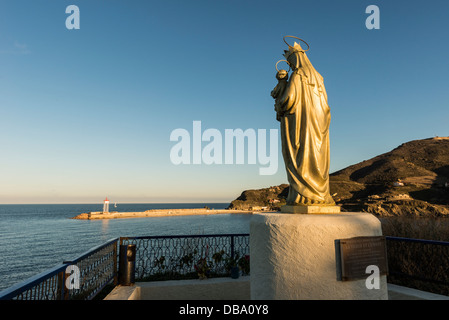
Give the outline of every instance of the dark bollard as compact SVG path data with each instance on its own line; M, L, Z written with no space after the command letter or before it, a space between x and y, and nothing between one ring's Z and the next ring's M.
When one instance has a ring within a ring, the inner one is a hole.
M136 245L120 245L119 262L119 284L123 286L129 286L134 284L135 280L135 263L136 249Z

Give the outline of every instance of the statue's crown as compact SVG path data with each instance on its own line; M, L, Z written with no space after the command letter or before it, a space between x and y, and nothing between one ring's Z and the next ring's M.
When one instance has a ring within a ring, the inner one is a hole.
M310 48L310 47L303 39L293 36L284 36L284 41L287 45L289 47L289 51L285 50L285 53L284 55L287 59L289 55L294 52L304 52L309 50ZM303 43L307 45L307 49L305 50L302 48L300 44L295 41L292 47L286 40L286 38L293 38L302 41Z
M290 48L293 50L300 51L304 51L301 46L300 44L295 41L292 47Z
M293 46L290 46L289 44L289 50L284 50L284 56L287 60L292 53L297 52L305 52L302 48L299 43L295 42L294 42Z

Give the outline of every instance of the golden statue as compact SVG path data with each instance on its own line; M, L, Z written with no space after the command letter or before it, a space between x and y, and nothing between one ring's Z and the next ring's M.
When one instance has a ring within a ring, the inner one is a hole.
M282 151L290 187L287 199L287 206L336 206L330 194L329 187L329 167L330 159L329 128L331 117L322 76L314 69L305 52L309 49L309 45L301 39L293 36L287 36L283 39L290 49L284 51L286 60L279 60L287 62L292 72L289 79L286 70L279 70L276 65L278 84L270 94L275 98L275 107L277 118L280 122L282 146ZM307 50L303 50L299 43L295 42L293 46L289 45L286 40L287 37L298 39L307 45ZM331 210L327 212L340 212L339 207L334 207L334 211ZM312 211L294 211L307 213Z

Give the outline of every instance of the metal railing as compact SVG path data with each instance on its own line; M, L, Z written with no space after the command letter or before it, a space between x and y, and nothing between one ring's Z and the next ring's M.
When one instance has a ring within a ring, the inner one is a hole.
M249 274L249 234L225 234L223 235L197 235L175 236L137 237L126 237L116 238L90 250L76 258L56 266L31 278L0 292L0 300L49 300L92 299L109 283L117 284L119 271L118 267L118 243L122 245L137 244L135 268L136 280L193 278L229 275L230 267L238 265L244 273ZM76 272L69 274L68 267Z
M28 279L1 292L0 293L0 300L58 300L81 299L92 299L97 293L101 291L106 284L117 278L117 245L119 238L115 238L99 246L92 249L78 257L70 261L65 261L61 264ZM72 267L75 272L72 274L67 273L68 267ZM72 280L72 276L74 281L73 286L67 286L67 282Z
M67 265L61 264L30 278L23 282L13 286L1 292L0 293L0 300L60 300L64 298L65 294L64 275Z
M116 238L90 250L76 258L70 261L64 261L64 264L71 266L76 266L78 271L79 283L76 287L65 291L67 296L65 299L85 299L90 300L108 284L113 280L117 283L117 246L118 238Z
M249 234L223 234L221 235L191 235L169 236L134 237L124 237L120 238L120 245L132 244L136 245L136 253L135 276L136 280L146 281L153 280L199 278L224 276L230 274L230 269L234 266L239 266L244 274L249 274Z
M418 289L446 295L449 295L449 242L393 237L386 237L389 273L388 282L417 288Z
M0 300L53 300L76 299L92 299L109 283L117 284L118 270L117 245L136 245L135 266L135 279L139 281L169 280L204 277L215 277L229 275L231 266L239 266L243 274L250 274L249 265L249 234L224 234L222 235L190 235L168 236L124 237L113 239L89 251L70 261L66 261L25 281L0 292ZM437 293L449 295L449 242L390 237L386 236L389 272L388 282L409 286L410 281L419 281L425 285L420 285L418 289L436 292L431 285L438 285ZM74 278L79 285L69 289L67 285L70 274L66 273L69 266L75 266L78 273Z

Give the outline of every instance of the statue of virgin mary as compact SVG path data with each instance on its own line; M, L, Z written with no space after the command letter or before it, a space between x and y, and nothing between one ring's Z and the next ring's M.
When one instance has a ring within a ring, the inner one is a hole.
M290 187L287 199L287 205L294 206L336 206L330 194L329 187L329 167L330 159L329 128L331 117L322 76L315 70L299 43L295 42L293 46L289 45L283 37L289 48L284 55L292 72L283 91L275 97L275 107L281 129L282 151ZM301 40L308 46L303 40L290 36L286 36Z

